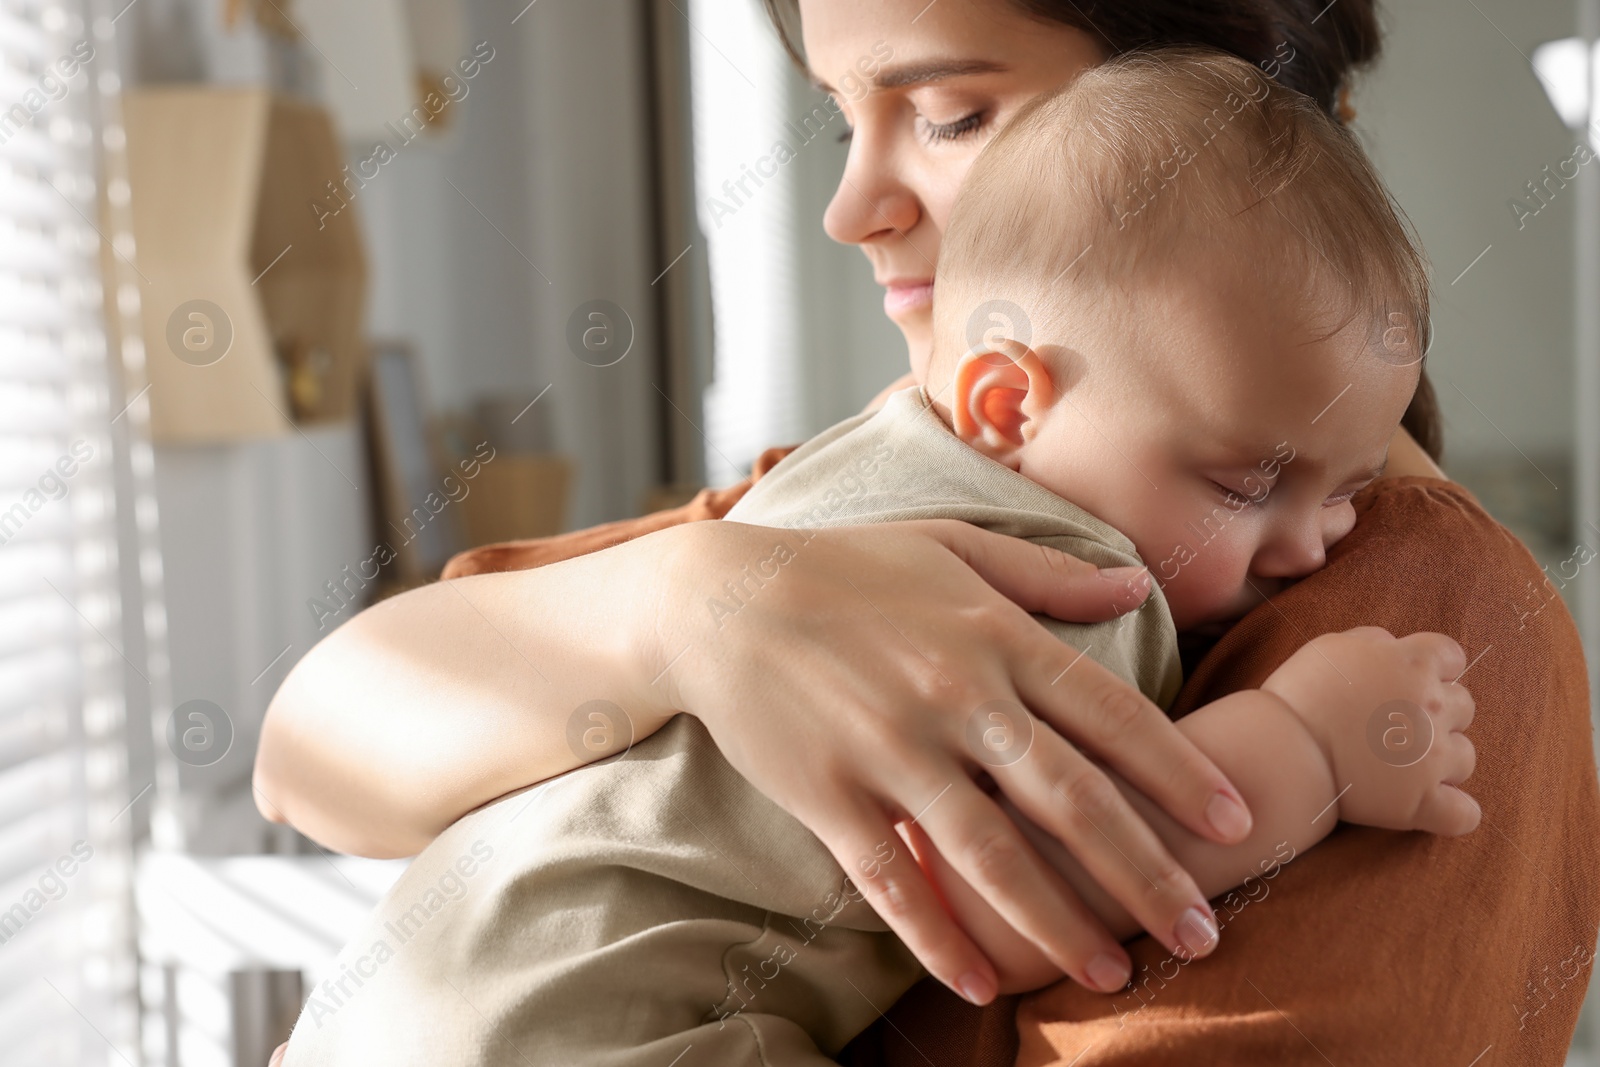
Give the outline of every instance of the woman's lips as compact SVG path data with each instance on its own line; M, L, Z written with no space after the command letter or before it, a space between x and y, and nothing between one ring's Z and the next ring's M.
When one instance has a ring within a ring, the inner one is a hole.
M885 288L884 305L885 313L892 318L931 306L933 284L931 280L912 282L896 282L887 284Z

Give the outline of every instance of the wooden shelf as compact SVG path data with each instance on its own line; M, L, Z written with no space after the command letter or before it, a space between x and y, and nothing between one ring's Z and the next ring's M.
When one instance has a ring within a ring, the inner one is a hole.
M353 416L365 358L361 332L366 280L364 254L352 204L330 213L345 163L332 124L322 108L257 89L175 86L134 90L124 99L137 264L146 281L141 300L154 438L168 442L215 442L286 433L295 421L311 423Z

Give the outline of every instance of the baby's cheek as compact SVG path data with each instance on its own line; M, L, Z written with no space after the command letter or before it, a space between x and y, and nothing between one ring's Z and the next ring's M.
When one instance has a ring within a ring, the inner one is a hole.
M1178 543L1151 565L1171 609L1176 626L1181 630L1197 624L1240 612L1253 598L1247 582L1249 554L1241 549L1237 537L1232 544L1225 530L1208 540L1196 536Z

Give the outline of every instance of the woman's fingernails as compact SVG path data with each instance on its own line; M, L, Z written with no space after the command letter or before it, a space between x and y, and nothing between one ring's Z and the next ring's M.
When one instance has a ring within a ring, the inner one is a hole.
M1192 958L1197 958L1208 954L1216 945L1220 935L1214 919L1209 911L1198 908L1191 908L1181 916L1175 927L1175 938L1180 948Z
M958 990L965 999L977 1006L983 1006L993 1000L998 989L988 977L977 971L972 971L962 976L957 983Z
M1147 589L1150 579L1148 568L1139 566L1126 566L1128 567L1103 568L1098 571L1101 578L1111 582L1125 583L1137 590Z
M1104 568L1098 572L1101 579L1121 586L1116 602L1118 614L1132 611L1142 606L1148 599L1151 591L1151 577L1147 567L1130 567Z
M1218 792L1209 801L1206 808L1207 820L1226 842L1235 842L1241 840L1248 835L1252 826L1252 820L1248 810L1236 799L1226 792Z
M1086 975L1098 990L1108 993L1117 992L1125 987L1129 981L1130 973L1128 965L1107 954L1099 954L1086 966Z

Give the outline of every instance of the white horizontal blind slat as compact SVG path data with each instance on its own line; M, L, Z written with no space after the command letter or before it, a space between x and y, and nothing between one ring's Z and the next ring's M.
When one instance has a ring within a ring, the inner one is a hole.
M118 413L111 400L101 260L103 248L96 131L105 62L61 78L62 58L93 35L85 0L0 0L0 1036L0 1061L47 1065L118 1063L133 1043L107 1007L117 999L119 928L126 930L126 854L113 821L129 795L121 733L123 656L111 418ZM94 52L110 61L111 41L96 37Z

